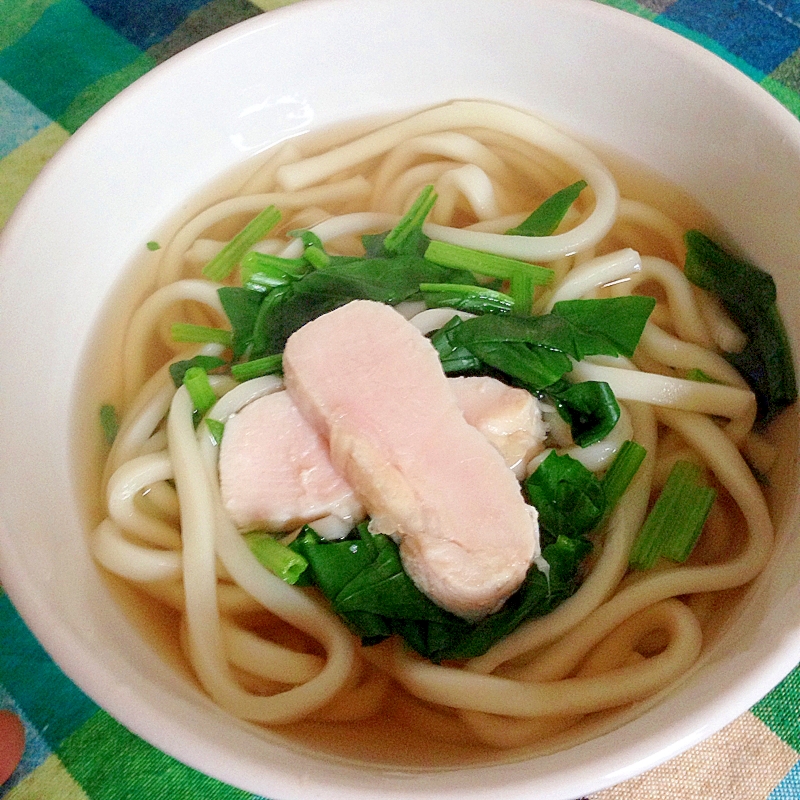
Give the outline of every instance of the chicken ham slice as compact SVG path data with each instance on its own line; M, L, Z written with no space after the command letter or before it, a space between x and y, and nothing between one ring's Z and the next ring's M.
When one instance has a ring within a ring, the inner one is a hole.
M352 489L331 465L327 443L300 413L287 392L277 391L254 400L228 419L220 450L219 469L221 490L224 506L239 529L284 532L311 523L322 538L337 539L345 537L356 523L363 519L364 512ZM448 379L448 383L467 422L478 429L498 451L519 479L524 479L528 462L544 448L545 429L538 401L529 393L486 376Z
M219 468L220 486L223 503L235 524L242 530L264 529L277 532L287 531L313 521L321 534L331 532L331 538L341 538L364 517L364 511L349 485L334 468L330 461L326 442L301 414L286 391L278 391L254 400L228 419L220 449Z
M538 400L525 390L509 386L491 377L473 376L449 378L448 383L467 422L479 430L503 457L508 467L513 470L519 481L526 477L527 465L534 456L543 451L546 429Z
M494 447L465 420L430 342L391 307L369 301L354 301L307 324L288 339L283 358L286 388L302 414L327 441L333 467L344 477L371 518L372 531L393 536L398 541L404 567L417 586L437 604L465 618L478 619L498 609L520 585L539 550L536 512L524 502L517 479Z

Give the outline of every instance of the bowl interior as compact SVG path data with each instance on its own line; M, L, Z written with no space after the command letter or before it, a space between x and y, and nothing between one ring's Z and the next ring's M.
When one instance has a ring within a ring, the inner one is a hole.
M0 372L4 388L0 403L0 547L3 584L31 628L67 674L96 701L137 734L194 767L253 792L278 798L455 797L514 797L571 798L625 779L679 752L743 713L795 665L800 641L800 612L783 598L797 593L797 437L794 417L783 423L781 481L775 486L780 548L736 623L697 670L654 708L622 728L567 752L516 764L449 771L389 771L295 751L288 757L280 735L230 718L203 695L190 677L165 663L115 601L88 555L85 536L86 485L95 468L85 446L94 424L81 400L103 378L84 355L93 350L92 334L111 318L124 319L125 308L107 302L132 284L125 276L147 242L201 190L245 160L284 139L350 119L415 109L455 98L488 98L533 111L587 139L630 156L686 190L715 217L741 251L774 274L791 339L800 353L800 273L794 268L800 247L800 123L751 81L700 48L639 18L584 0L496 0L489 6L476 0L341 0L306 3L250 20L183 52L132 85L87 123L49 164L8 225L0 246Z

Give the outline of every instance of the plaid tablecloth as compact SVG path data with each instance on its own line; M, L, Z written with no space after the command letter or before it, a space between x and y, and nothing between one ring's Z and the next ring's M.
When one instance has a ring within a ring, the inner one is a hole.
M82 123L116 93L157 64L191 44L227 26L295 0L0 0L0 227L43 165ZM86 697L49 659L0 589L0 708L14 709L24 721L28 742L22 763L0 791L9 800L88 800L204 798L211 800L254 797L189 769L134 736ZM765 699L715 736L667 764L629 782L591 796L591 800L716 800L796 800L800 795L800 667ZM693 39L735 65L800 116L800 0L604 0Z

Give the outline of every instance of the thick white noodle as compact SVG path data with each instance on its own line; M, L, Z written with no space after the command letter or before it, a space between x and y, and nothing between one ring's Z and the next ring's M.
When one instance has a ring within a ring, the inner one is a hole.
M705 347L711 347L711 339L697 306L695 289L680 269L670 262L653 256L643 256L641 262L641 270L631 275L628 281L616 283L611 288L611 292L618 295L629 294L645 281L656 281L666 293L669 306L670 316L676 331L681 338Z
M669 366L685 370L700 369L710 377L722 383L732 386L747 389L747 383L737 370L721 356L715 352L690 342L685 341L666 332L653 323L647 322L638 347L651 358Z
M107 504L109 517L121 528L156 546L177 550L181 545L180 534L175 528L159 519L142 513L136 506L136 496L153 483L168 480L173 477L172 465L168 453L164 452L140 456L124 463L112 476L107 486Z
M665 686L687 670L697 660L702 644L702 633L695 617L685 606L676 614L677 606L669 606L671 612L663 621L671 626L667 647L659 654L629 666L619 666L597 675L566 677L556 680L528 681L470 672L432 664L395 646L392 675L419 699L460 709L521 718L584 714L615 707L646 698ZM583 656L587 653L595 642L585 641Z
M687 411L695 411L716 416L722 416L732 419L751 414L755 405L755 397L750 390L741 388L702 382L594 364L587 360L574 363L573 369L567 376L571 382L590 381L606 381L618 399L645 402L656 406Z
M181 575L182 567L181 553L137 544L126 538L121 528L110 519L105 519L96 528L91 538L90 547L94 558L109 571L130 581L137 582L144 582L175 579Z
M466 164L457 168L445 171L435 183L435 189L438 195L437 203L432 211L431 220L444 225L450 219L457 206L459 197L463 197L479 220L484 220L498 217L500 213L494 187L491 180L485 171L473 164Z
M382 162L373 180L372 206L377 208L388 188L399 175L406 173L411 166L422 157L437 156L456 162L477 165L486 173L504 183L509 181L509 171L503 160L483 144L471 137L459 132L447 131L431 135L415 137L401 144L390 152Z
M354 646L349 633L335 616L304 594L268 572L258 563L215 499L219 490L211 484L192 422L192 403L184 386L175 393L167 423L170 452L174 465L176 486L182 503L181 520L186 608L185 616L190 660L203 686L218 703L232 713L245 719L275 724L297 720L328 703L346 682L354 664ZM226 656L216 591L215 557L218 552L228 571L244 589L273 613L318 639L328 655L325 665L317 675L306 682L272 696L265 697L248 692L236 681Z
M683 239L683 230L677 223L661 211L648 204L626 198L621 198L619 206L619 219L645 227L661 235L670 245L673 252L675 264L681 264L685 261L686 249Z
M220 202L200 213L184 226L173 238L165 249L159 267L159 285L163 286L178 280L183 264L184 255L193 242L209 227L236 214L257 214L270 205L286 210L322 204L329 202L368 196L370 189L369 183L362 177L355 177L347 180L309 189L301 192L275 192L230 198Z
M184 279L172 283L156 291L147 298L132 316L126 333L123 357L127 367L124 376L124 397L129 403L141 384L147 368L145 360L148 338L156 328L165 311L176 303L190 301L201 303L216 313L220 319L224 318L224 312L217 293L219 285L206 280L192 279Z
M629 248L594 258L571 270L551 296L543 313L549 313L556 302L577 299L584 297L594 290L610 283L618 281L640 271L642 267L642 261L639 253Z
M595 194L595 210L590 216L569 232L548 237L509 236L457 229L428 223L423 230L434 238L492 253L532 261L546 261L572 254L596 243L608 232L616 215L619 197L616 183L607 169L590 150L546 123L516 109L484 102L459 101L437 108L428 110L367 135L356 141L297 163L283 166L278 170L278 182L288 190L306 187L386 152L397 144L414 136L471 126L491 127L543 148L556 155L582 175Z

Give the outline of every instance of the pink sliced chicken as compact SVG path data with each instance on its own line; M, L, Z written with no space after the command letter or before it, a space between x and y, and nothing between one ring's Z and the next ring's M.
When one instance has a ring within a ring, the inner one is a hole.
M272 531L289 531L308 522L325 519L326 528L338 528L342 537L364 517L364 511L349 485L331 465L326 442L301 414L286 391L278 391L251 402L227 421L220 453L219 473L223 503L237 526L242 530L265 529Z
M372 530L393 536L399 543L403 565L418 587L438 604L466 618L477 619L497 609L518 587L539 550L535 510L525 504L517 480L497 450L463 416L430 342L392 308L368 301L354 301L307 324L287 341L283 362L287 389L302 414L328 443L332 465L346 480L372 520Z
M503 457L507 465L521 481L525 476L527 465L532 458L543 450L546 430L538 400L527 391L509 386L493 378L476 376L449 378L448 383L467 422L481 432Z
M263 529L279 533L311 522L319 534L326 538L343 538L365 515L352 489L331 465L327 443L299 412L286 391L280 391L257 399L229 419L220 453L220 479L224 504L237 526L242 530ZM527 462L542 450L546 434L538 401L526 391L508 386L491 377L448 378L448 383L467 422L479 430L498 451L519 479L524 478Z

